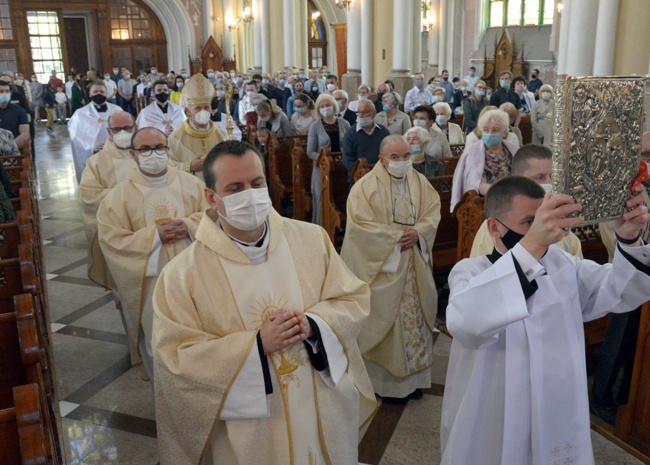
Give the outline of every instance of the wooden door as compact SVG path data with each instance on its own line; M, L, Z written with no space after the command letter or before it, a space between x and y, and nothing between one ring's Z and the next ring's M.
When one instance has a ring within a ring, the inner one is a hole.
M67 55L67 70L74 67L78 72L89 69L88 53L85 18L71 18L63 17L63 24Z

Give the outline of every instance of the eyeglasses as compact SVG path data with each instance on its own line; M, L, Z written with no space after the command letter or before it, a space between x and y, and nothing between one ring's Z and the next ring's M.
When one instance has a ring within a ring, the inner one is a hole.
M134 126L126 126L122 127L117 127L109 128L110 131L114 133L117 133L121 131L131 132L134 128Z
M393 184L392 176L390 179L391 184L390 188L391 196L391 202L393 223L405 226L414 226L416 223L416 208L410 199L412 198L411 195L410 187L406 179L406 183L408 194L408 216L406 217L406 221L402 222L396 220L396 211L395 198L392 184Z
M373 110L367 110L365 111L357 111L356 113L357 115L362 117L367 116L371 116L373 112Z
M168 146L164 145L160 145L152 148L150 147L142 147L138 149L134 149L134 151L138 152L140 156L146 158L150 156L155 152L158 155L167 155Z

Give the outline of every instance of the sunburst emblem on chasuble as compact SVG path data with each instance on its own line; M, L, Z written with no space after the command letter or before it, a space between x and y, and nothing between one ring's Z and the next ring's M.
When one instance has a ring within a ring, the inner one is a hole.
M156 224L160 224L171 221L173 219L177 218L178 212L174 207L168 200L163 199L159 199L149 204L147 211L147 218L151 220Z

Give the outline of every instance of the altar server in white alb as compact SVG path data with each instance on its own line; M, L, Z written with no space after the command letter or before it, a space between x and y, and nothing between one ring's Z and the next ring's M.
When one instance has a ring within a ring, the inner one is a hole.
M163 80L155 81L152 91L154 101L142 110L138 116L137 121L138 128L153 127L160 130L168 136L174 131L181 127L186 118L183 110L180 106L169 101L169 90L167 82Z
M640 193L625 203L629 210L616 224L617 250L612 264L600 265L568 254L554 245L583 221L582 217L569 217L582 209L570 196L545 194L544 189L531 179L510 176L495 183L486 194L485 209L489 230L496 243L492 254L464 260L455 266L449 277L450 293L446 322L453 337L443 403L441 435L442 465L543 465L559 463L590 465L594 463L591 441L584 345L583 323L601 317L610 312L628 312L650 299L650 247L640 239L640 229L648 222L649 216Z
M81 176L88 158L102 149L109 136L108 131L108 117L112 114L123 110L118 106L107 102L107 90L106 83L102 80L94 80L90 86L89 95L91 102L75 112L69 122L69 133L72 144L73 159L77 181L81 182Z

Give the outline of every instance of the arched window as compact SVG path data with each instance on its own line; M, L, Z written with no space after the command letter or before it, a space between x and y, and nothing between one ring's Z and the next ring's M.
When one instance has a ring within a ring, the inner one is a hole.
M156 66L162 70L167 70L166 40L161 24L154 14L143 4L137 0L109 0L110 11L111 41L113 56L113 66L120 67L125 67L133 72L146 70L152 66Z
M309 65L311 69L319 68L323 66L327 66L327 39L326 26L319 11L312 1L308 1L308 53Z
M554 4L555 0L486 0L489 4L489 27L530 26L549 25L553 23Z

